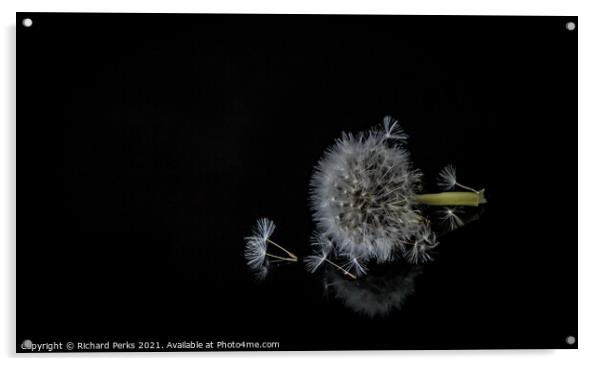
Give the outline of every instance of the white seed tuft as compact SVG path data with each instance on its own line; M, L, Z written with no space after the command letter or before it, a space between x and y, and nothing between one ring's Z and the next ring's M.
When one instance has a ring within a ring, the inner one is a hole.
M384 133L384 137L387 139L406 141L408 137L407 135L401 128L398 124L398 121L390 116L386 116L383 120Z
M364 275L367 274L367 269L360 259L358 257L352 256L350 256L348 262L342 267L348 272L353 273L357 276L359 277Z
M244 255L248 265L252 270L261 271L266 259L268 241L275 229L275 225L273 221L266 218L263 218L258 220L255 227L253 228L252 235L245 238L246 245Z
M408 262L415 264L427 262L432 260L431 251L439 244L434 233L431 229L429 225L425 224L417 236L415 241L409 245L410 249L405 252L405 256Z
M456 172L456 168L452 165L448 165L442 169L438 176L437 183L440 188L445 191L449 191L455 187L457 183Z
M332 252L333 246L330 240L322 234L317 233L313 236L311 245L314 246L314 253L304 258L304 263L306 268L310 273L314 273L325 261Z

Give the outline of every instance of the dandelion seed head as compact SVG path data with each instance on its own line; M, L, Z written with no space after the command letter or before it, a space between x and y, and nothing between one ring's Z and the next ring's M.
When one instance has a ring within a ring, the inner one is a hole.
M422 174L413 168L404 144L406 137L396 121L386 116L381 128L362 133L356 135L345 133L328 149L316 168L311 181L311 199L313 214L320 231L333 240L337 248L338 253L362 259L373 258L380 262L388 261L394 249L414 236L420 228L420 214L413 209Z

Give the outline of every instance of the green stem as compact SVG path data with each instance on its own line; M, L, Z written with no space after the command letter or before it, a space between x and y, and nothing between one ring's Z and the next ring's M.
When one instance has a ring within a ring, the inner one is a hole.
M447 192L431 194L422 194L417 196L418 203L434 206L478 206L487 202L487 201L484 195L484 189L474 192Z

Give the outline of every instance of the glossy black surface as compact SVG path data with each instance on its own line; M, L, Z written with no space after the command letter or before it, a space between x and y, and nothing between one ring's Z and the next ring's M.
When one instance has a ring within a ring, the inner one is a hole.
M28 14L17 13L18 58L19 206L17 277L17 344L26 338L35 341L279 341L281 350L516 348L568 348L566 336L577 336L576 126L577 120L577 30L568 31L564 25L577 17L494 17ZM324 297L321 274L309 275L300 264L275 267L264 284L253 281L242 259L243 241L257 218L268 216L278 224L273 238L300 256L309 253L308 241L313 228L308 201L308 185L314 163L342 131L355 132L377 125L387 113L396 117L410 136L409 148L415 163L425 174L425 191L433 191L437 172L448 163L456 164L461 182L487 190L489 202L479 219L442 238L435 261L422 267L401 309L373 319L353 311L331 294ZM22 17L32 17L33 27L21 27Z

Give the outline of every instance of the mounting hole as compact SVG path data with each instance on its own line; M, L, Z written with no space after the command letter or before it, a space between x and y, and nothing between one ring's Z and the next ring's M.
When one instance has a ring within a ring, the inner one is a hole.
M22 22L23 26L27 27L31 27L33 23L32 19L28 18L24 18Z
M576 340L574 336L568 336L566 339L566 343L569 345L571 345L575 344Z
M575 30L576 26L577 25L573 22L567 22L566 25L566 29L570 31L571 31Z

